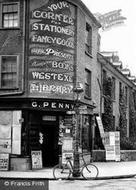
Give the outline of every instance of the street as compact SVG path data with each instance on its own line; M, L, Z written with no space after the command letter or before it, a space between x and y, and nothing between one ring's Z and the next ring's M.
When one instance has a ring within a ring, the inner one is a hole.
M134 178L115 179L105 180L87 180L89 181L83 180L67 180L49 181L49 190L136 190L136 177L132 177Z

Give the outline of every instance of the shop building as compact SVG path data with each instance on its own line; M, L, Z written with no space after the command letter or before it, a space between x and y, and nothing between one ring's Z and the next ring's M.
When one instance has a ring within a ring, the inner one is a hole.
M97 52L98 32L100 25L94 17L81 1L39 0L22 0L18 1L10 0L0 0L0 78L0 153L6 153L10 155L11 161L10 169L16 168L11 160L18 160L21 158L31 158L31 151L37 151L41 150L42 153L43 167L55 165L59 160L59 154L61 154L61 136L69 136L73 134L73 114L68 115L68 111L73 111L75 106L76 95L74 91L78 83L82 84L85 91L81 94L80 101L79 133L80 137L79 147L87 153L91 152L91 124L93 115L95 111L99 110L94 101L100 101L100 96L97 92L99 87L97 81L96 75L98 74ZM65 126L63 132L61 126Z

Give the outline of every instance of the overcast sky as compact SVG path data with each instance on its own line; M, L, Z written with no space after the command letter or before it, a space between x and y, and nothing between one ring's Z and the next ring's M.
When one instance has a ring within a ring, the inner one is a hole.
M101 40L101 51L118 51L120 59L123 63L123 64L124 69L126 67L130 69L131 73L131 75L135 75L136 77L136 0L82 0L92 13L98 13L103 14L112 11L120 9L122 10L121 15L127 18L125 21L125 24L121 25L122 26L113 27L109 30L105 31L100 30Z

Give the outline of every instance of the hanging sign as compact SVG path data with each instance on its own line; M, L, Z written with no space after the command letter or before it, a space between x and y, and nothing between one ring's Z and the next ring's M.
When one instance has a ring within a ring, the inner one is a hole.
M106 29L110 29L115 26L119 25L124 24L124 20L126 20L126 17L122 16L121 13L122 10L120 8L119 10L115 10L104 14L96 13L95 15L97 19L100 23L102 26L102 30L105 31Z

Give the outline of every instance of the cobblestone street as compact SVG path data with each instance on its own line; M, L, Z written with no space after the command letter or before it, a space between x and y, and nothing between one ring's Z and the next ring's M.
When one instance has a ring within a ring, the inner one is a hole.
M133 178L120 179L102 180L97 180L85 181L81 180L65 181L61 180L57 181L49 181L49 190L136 190L136 179L135 177Z

